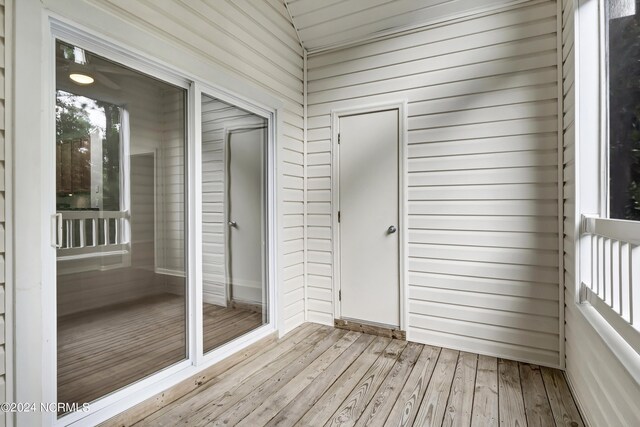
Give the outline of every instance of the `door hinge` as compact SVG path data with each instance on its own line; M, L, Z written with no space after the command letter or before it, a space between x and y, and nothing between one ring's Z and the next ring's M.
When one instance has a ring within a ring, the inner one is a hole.
M341 221L341 213L342 212L338 211L338 223L342 222Z
M341 140L341 135L342 134L338 133L338 144L340 144Z
M341 290L339 290L339 301L341 301Z

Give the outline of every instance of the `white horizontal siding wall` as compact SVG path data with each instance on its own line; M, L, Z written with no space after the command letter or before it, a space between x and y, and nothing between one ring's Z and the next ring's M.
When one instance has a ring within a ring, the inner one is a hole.
M403 35L345 49L309 56L308 63L308 320L332 325L334 319L332 285L335 272L332 265L330 111L336 109L404 99L408 100L408 198L408 336L411 340L557 366L559 362L559 321L557 49L556 1L537 1L512 9L482 14Z
M638 425L640 421L640 406L638 402L640 395L640 384L636 383L599 335L587 322L585 318L579 311L575 301L579 278L576 247L579 230L579 208L576 197L576 129L575 124L576 108L575 66L576 54L574 46L576 28L574 18L576 13L573 0L564 0L562 17L563 37L563 77L564 111L563 125L564 133L564 250L566 358L566 373L574 394L588 423L593 426L624 426Z
M177 52L186 52L196 60L211 64L213 69L223 68L229 75L236 76L251 85L258 86L268 93L284 102L282 137L277 143L279 207L279 239L282 243L279 270L280 307L281 331L288 331L304 321L303 214L303 51L283 3L276 0L249 1L245 0L177 2L173 1L84 0L71 3L64 0L43 0L45 7L79 24L106 34L110 38L127 46L133 42L129 36L115 32L113 23L96 22L91 10L107 10L117 20L123 20L145 29L150 34L174 45ZM176 64L171 52L155 52L153 45L135 45L133 47L180 68L190 69L190 63Z
M315 0L285 0L304 46L310 52L347 44L379 35L436 22L442 22L476 10L513 3L513 0L403 0L399 1L381 0L348 0L324 2Z
M11 58L6 54L5 43L5 29L8 26L4 24L10 22L11 16L5 16L5 2L0 0L0 117L0 402L6 402L8 396L6 384L6 374L12 367L7 365L7 342L12 343L7 340L6 319L7 308L6 297L7 293L6 288L5 259L6 244L5 233L7 216L5 210L6 183L5 166L6 159L5 140L6 121L5 105L7 86L5 79L7 63ZM9 412L8 414L0 417L0 427L6 425L7 420L10 416Z
M156 268L158 272L178 277L185 277L185 190L186 136L185 109L186 93L171 90L160 95L161 117L161 142L159 147L158 184L158 200L157 204L158 216L158 242L156 255L157 263Z

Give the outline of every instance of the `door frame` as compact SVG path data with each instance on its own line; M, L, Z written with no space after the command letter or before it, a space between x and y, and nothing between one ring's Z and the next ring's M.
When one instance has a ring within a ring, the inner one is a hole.
M407 100L399 100L382 103L368 104L357 106L331 110L331 204L331 211L333 259L332 289L333 297L333 311L334 319L342 319L341 304L339 293L341 286L341 245L338 218L340 195L340 160L338 143L339 123L341 117L393 110L398 110L398 195L399 199L398 220L399 293L400 330L406 331L408 336L407 326L408 292L406 279L407 275L407 240L408 170L408 157L407 153L408 135Z

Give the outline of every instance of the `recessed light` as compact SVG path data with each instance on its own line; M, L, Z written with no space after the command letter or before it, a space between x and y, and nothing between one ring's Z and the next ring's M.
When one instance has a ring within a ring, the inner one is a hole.
M69 76L70 79L78 84L82 85L86 85L91 84L94 82L94 78L88 75L80 73L71 73Z

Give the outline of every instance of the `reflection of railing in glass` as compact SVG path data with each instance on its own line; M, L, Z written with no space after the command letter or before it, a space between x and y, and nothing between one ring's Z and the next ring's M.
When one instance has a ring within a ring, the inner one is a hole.
M128 250L129 240L128 232L130 217L128 212L87 210L88 211L63 211L58 213L61 214L62 240L58 259L67 257L80 258L96 255L104 256L106 252L122 252Z

